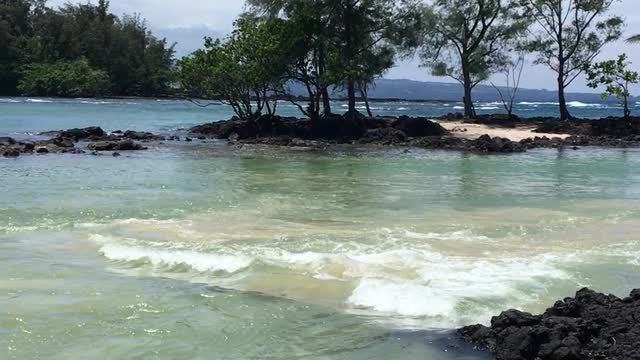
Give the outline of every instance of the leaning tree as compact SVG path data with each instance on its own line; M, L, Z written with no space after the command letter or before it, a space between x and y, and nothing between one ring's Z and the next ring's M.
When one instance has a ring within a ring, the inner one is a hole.
M620 38L623 21L620 17L608 15L608 11L615 0L519 0L525 11L525 15L536 22L533 37L527 47L530 51L538 53L535 63L547 66L557 74L558 96L561 120L567 120L571 118L565 95L566 88L573 83L600 53L603 45Z

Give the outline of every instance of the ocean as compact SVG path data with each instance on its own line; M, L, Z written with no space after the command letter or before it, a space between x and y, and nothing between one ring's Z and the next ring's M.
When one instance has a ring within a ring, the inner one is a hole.
M624 296L640 282L640 150L588 148L577 151L540 149L521 154L486 156L458 152L341 146L319 151L259 147L231 148L220 140L151 144L149 151L125 153L121 157L62 154L36 155L0 160L0 359L419 359L437 360L490 358L457 341L450 331L460 326L490 322L491 317L510 307L538 313L584 286ZM96 125L108 130L142 130L165 134L183 134L189 126L231 117L227 106L198 107L183 101L0 98L0 136L39 138L38 132ZM433 116L456 111L461 104L373 103L377 114ZM580 118L618 115L615 105L571 103L571 111ZM552 117L556 104L520 103L516 113ZM497 112L498 104L477 104L480 111ZM282 115L297 115L295 108L281 103Z

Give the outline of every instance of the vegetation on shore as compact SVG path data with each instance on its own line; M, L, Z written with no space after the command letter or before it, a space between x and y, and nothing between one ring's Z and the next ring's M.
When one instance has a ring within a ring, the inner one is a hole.
M427 2L411 0L249 0L247 11L236 21L234 33L225 39L207 39L205 49L197 51L179 62L179 79L187 94L220 98L232 105L241 119L254 120L265 114L274 116L277 104L269 104L267 98L275 96L287 99L297 105L305 116L316 119L333 115L328 95L334 90L345 91L348 103L347 117L361 117L356 108L356 100L364 101L368 114L372 116L368 102L367 90L401 58L417 55L433 75L455 78L464 88L465 117L476 117L473 101L473 88L496 73L510 73L509 87L501 94L506 111L511 114L520 82L513 80L514 70L522 67L522 55L535 54L535 63L546 66L556 74L560 119L571 119L565 96L565 89L588 70L604 45L622 37L623 19L608 13L614 0L579 1L565 0L471 0L436 0ZM301 85L308 92L305 105L289 91L291 84ZM608 85L600 76L589 80L593 86ZM616 96L608 88L605 93Z
M95 4L66 4L59 8L48 7L45 0L0 0L0 95L63 96L155 96L169 93L175 77L174 48L164 39L158 39L147 29L145 21L137 15L126 15L119 17L109 12L109 1L100 0Z

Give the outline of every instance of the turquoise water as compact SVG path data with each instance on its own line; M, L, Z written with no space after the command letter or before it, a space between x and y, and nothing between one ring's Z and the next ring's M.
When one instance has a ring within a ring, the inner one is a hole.
M539 150L504 156L481 156L452 152L345 147L319 151L255 147L231 148L221 141L152 144L147 152L123 153L122 157L78 155L23 156L16 159L0 159L0 358L14 359L430 359L486 359L465 347L451 347L448 330L476 322L488 323L491 316L510 306L537 312L584 286L623 295L640 283L640 150L594 149L575 151ZM54 103L0 103L0 133L30 136L38 131L97 124L108 129L136 129L172 132L182 127L215 119L224 108L207 111L178 103L146 102L142 105L82 104L51 99Z

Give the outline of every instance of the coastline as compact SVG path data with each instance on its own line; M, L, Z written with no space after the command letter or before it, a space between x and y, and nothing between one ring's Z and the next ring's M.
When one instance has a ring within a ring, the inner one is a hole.
M575 120L564 122L551 118L518 119L497 115L481 116L475 119L464 119L455 113L441 118L410 117L406 116L368 118L363 116L354 118L335 115L315 121L307 119L263 116L253 121L243 121L236 118L198 125L189 130L183 141L204 140L211 138L225 140L231 145L253 144L310 148L326 148L336 144L344 144L451 150L489 154L502 153L516 153L538 148L570 148L574 150L590 146L622 148L640 147L640 118L610 118L595 120ZM40 136L52 136L49 140L19 141L9 137L0 138L0 153L5 157L17 157L21 154L70 153L82 154L90 151L93 155L107 151L134 151L148 149L138 142L181 141L178 135L163 136L144 131L118 130L109 133L97 126L45 132ZM80 141L85 147L75 147Z

